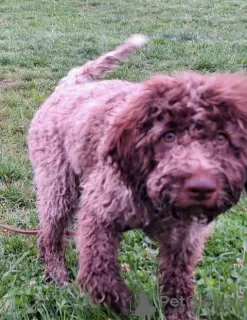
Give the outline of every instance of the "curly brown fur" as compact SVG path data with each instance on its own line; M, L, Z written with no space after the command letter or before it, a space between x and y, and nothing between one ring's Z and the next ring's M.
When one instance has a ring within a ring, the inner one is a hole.
M77 247L79 254L79 270L77 279L81 288L86 289L94 300L105 303L119 313L127 314L129 310L128 301L132 294L122 279L117 257L123 231L140 228L159 243L160 277L161 295L171 298L182 298L187 301L193 294L193 272L198 260L202 257L204 243L209 233L211 221L237 203L246 182L247 154L246 142L247 136L247 78L237 74L200 75L194 72L174 77L158 76L142 83L133 83L117 80L93 82L103 71L111 70L116 64L141 45L131 38L121 47L80 68L72 70L40 108L33 119L29 134L29 150L36 181L41 230L39 240L40 253L44 260L47 278L52 274L61 284L68 280L64 259L63 239L73 214L78 211ZM179 319L184 320L193 318L193 305L189 303L174 308L169 303L164 310L168 320Z

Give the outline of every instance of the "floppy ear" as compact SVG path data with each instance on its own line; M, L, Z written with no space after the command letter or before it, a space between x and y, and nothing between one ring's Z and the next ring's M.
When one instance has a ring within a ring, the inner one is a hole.
M111 158L111 163L115 163L125 181L128 185L140 184L147 173L155 166L153 154L154 150L152 145L154 136L146 134L154 127L154 119L163 111L159 107L159 101L165 98L167 91L171 90L174 85L175 80L169 77L162 76L164 77L156 77L144 83L141 92L134 96L132 98L125 107L123 111L117 115L114 124L110 129L109 134L104 151L104 158Z
M244 164L246 169L246 175L247 177L247 77L238 73L233 74L219 75L211 78L211 84L210 82L209 92L211 91L210 99L213 99L212 104L218 102L221 108L222 114L228 114L229 119L233 119L238 123L239 131L245 132L246 136L241 138L241 143L242 145L241 160ZM245 183L245 189L247 192L247 180ZM238 134L238 132L235 133Z
M214 104L218 104L223 103L223 107L227 108L226 112L229 112L236 116L240 119L247 123L247 77L241 74L237 73L227 74L212 76L210 77L209 86L205 92L207 96L206 98L211 99Z

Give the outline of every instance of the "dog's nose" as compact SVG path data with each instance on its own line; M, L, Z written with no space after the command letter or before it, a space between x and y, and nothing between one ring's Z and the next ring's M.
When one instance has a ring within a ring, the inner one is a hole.
M193 200L197 200L201 201L210 199L216 191L217 187L216 179L211 175L206 173L198 173L200 174L195 174L186 180L184 186L185 190L188 194L189 198Z

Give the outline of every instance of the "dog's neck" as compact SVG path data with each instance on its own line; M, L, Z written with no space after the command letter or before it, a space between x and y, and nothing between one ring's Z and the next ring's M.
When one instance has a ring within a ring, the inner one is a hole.
M135 189L134 189L133 193L134 201L136 208L137 214L143 215L145 223L145 228L149 225L155 220L162 218L164 215L164 211L158 210L154 205L147 193L147 191L144 185L142 185L142 186L139 190Z

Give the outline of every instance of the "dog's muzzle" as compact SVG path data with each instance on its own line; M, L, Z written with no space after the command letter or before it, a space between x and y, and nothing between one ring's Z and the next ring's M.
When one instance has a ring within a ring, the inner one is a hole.
M206 224L211 222L217 215L221 213L221 209L217 207L218 197L218 186L217 179L214 175L209 172L200 170L187 177L186 177L180 191L180 197L179 201L171 206L171 213L174 218L181 220L188 220L188 221Z
M197 172L185 180L184 184L183 189L184 196L183 197L188 204L193 206L194 205L200 206L201 205L207 207L212 207L216 204L217 200L217 181L215 176L207 172Z

